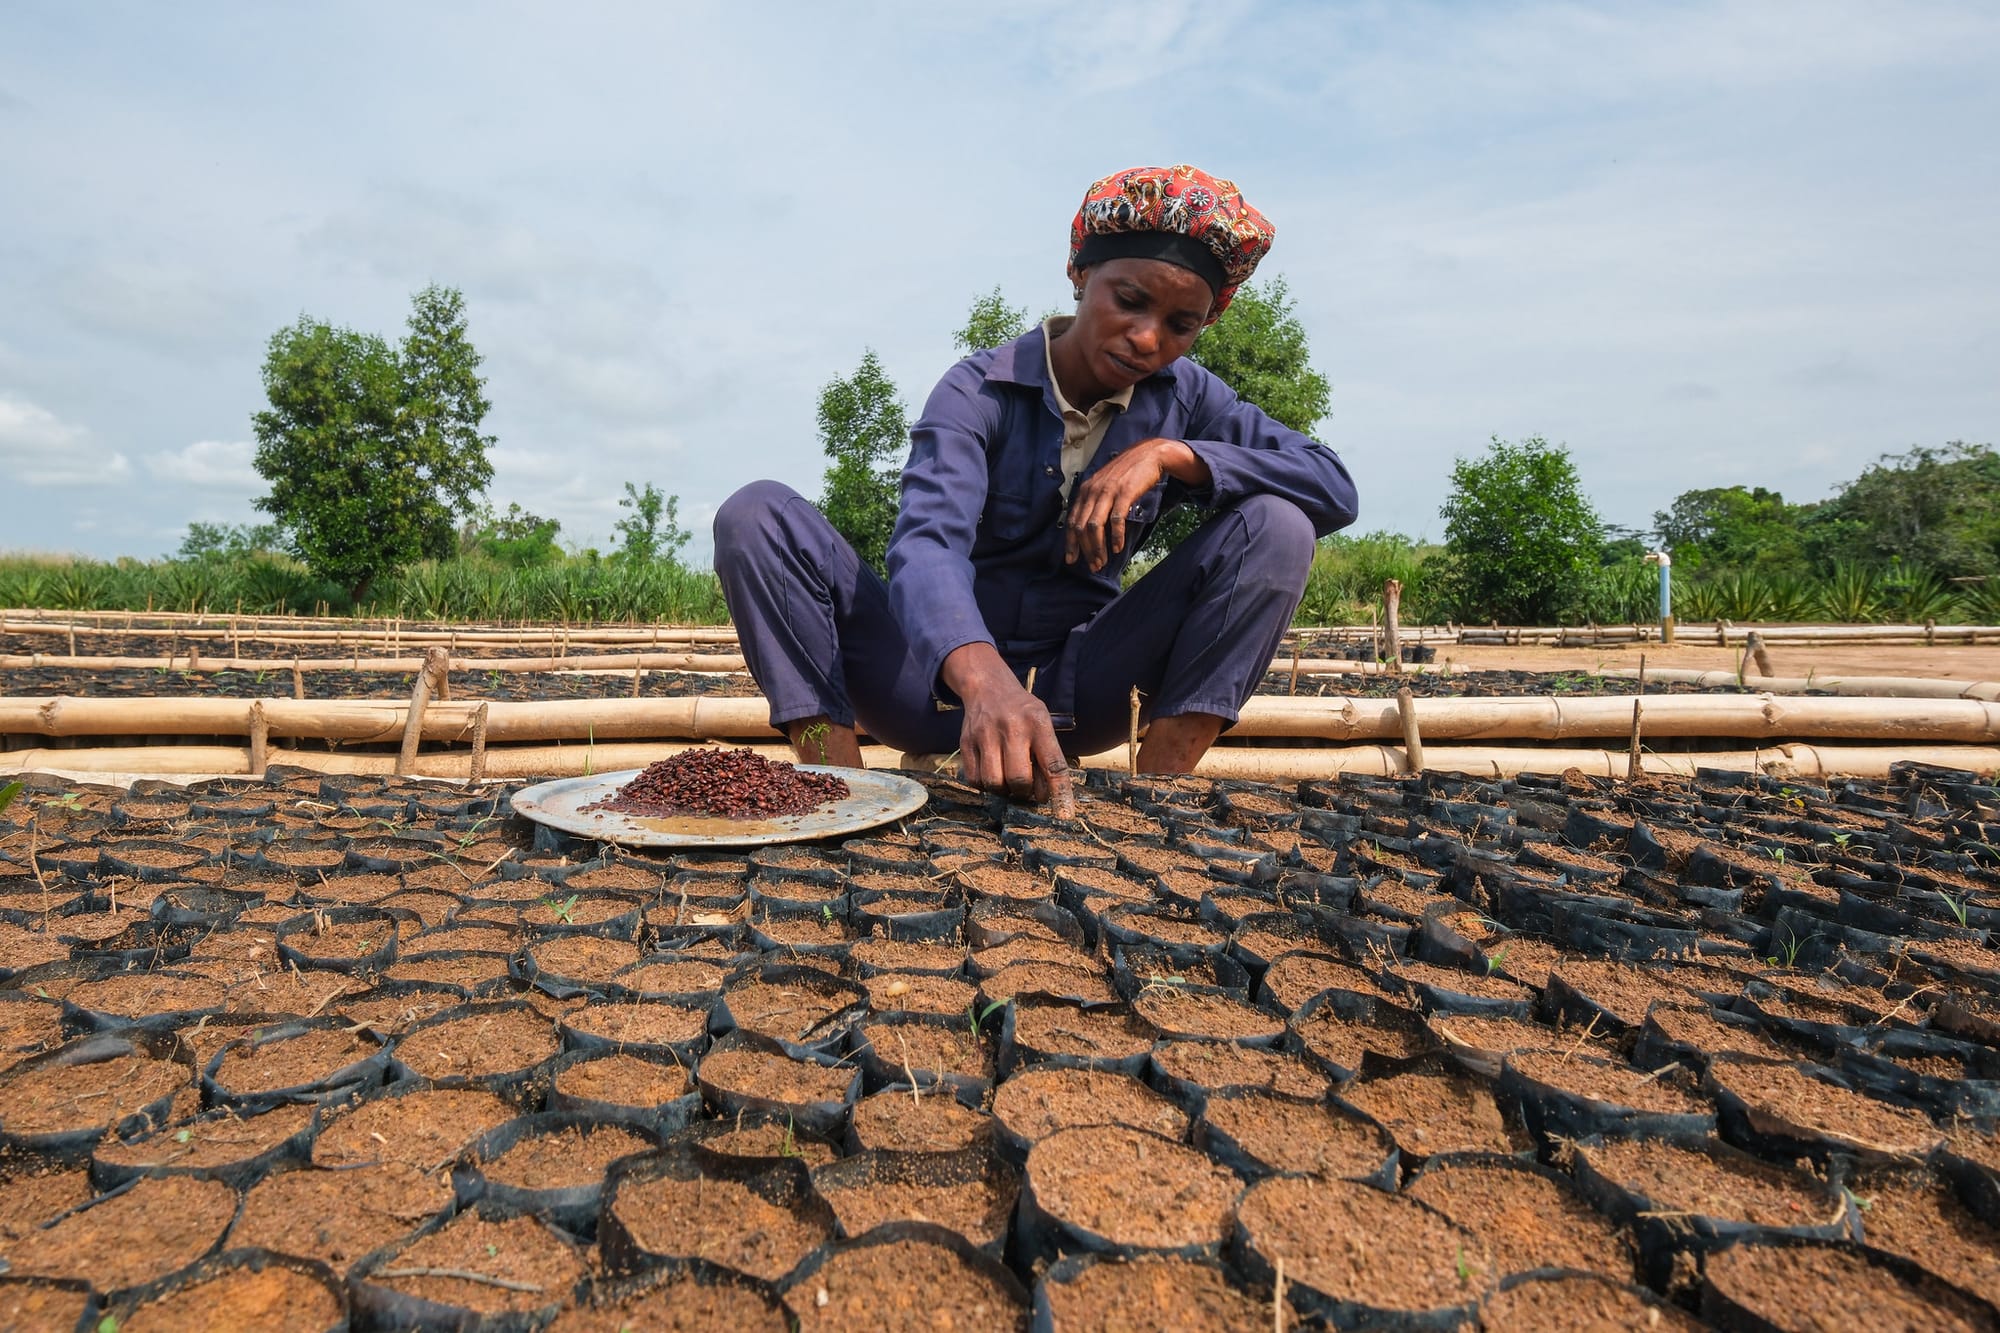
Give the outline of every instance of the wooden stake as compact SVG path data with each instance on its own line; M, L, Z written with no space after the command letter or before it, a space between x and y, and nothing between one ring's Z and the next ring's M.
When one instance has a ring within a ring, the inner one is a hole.
M1391 671L1400 675L1402 667L1400 651L1400 626L1399 622L1401 582L1395 579L1389 579L1384 582L1383 594L1384 608L1385 650Z
M1636 694L1643 697L1646 685L1647 663L1646 655L1642 653L1640 657L1637 680Z
M249 770L252 777L264 777L268 764L268 746L269 728L263 700L255 700L250 705L249 740Z
M449 678L451 663L449 655L446 649L434 646L426 650L424 670L432 676L434 683L435 697L441 701L449 702L451 698Z
M72 658L76 656L76 624L73 616L69 624L68 640L69 654Z
M1642 720L1642 701L1636 697L1633 702L1633 707L1627 775L1627 782L1636 782L1642 773L1641 744Z
M394 769L396 775L407 775L413 772L421 738L424 713L429 701L431 690L431 679L429 670L421 670L417 673L406 715L400 750Z
M306 696L299 658L295 656L291 662L291 671L293 686L293 695L295 700L304 700Z
M1759 675L1767 678L1775 675L1770 657L1760 633L1753 630L1746 637L1746 656L1755 663Z
M1285 1327L1284 1313L1285 1307L1285 1285L1284 1262L1282 1256L1277 1256L1275 1263L1275 1275L1272 1312L1274 1333L1284 1333Z
M1303 633L1295 635L1294 640L1290 672L1290 682L1288 690L1288 695L1296 695L1299 676Z
M1139 731L1141 696L1135 684L1131 689L1127 757L1127 774L1136 774L1139 744Z
M1401 720L1405 745L1407 770L1411 773L1422 773L1424 766L1423 750L1413 693L1405 685L1397 691L1397 705Z
M631 690L631 697L636 699L640 696L642 669L640 656L635 654L633 660L633 670Z
M483 780L486 763L487 751L486 741L489 705L483 701L477 707L473 716L472 739L472 752L469 771L469 779L475 783Z

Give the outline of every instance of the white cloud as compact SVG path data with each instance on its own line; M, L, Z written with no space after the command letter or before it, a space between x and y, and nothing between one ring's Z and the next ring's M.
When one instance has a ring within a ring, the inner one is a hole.
M252 442L203 440L190 444L179 450L155 452L143 460L147 469L154 477L209 489L249 492L261 489L263 481L253 468L255 446Z
M129 460L120 452L105 453L93 442L87 429L64 421L48 410L23 399L0 395L0 471L30 486L84 487L118 483L130 475Z

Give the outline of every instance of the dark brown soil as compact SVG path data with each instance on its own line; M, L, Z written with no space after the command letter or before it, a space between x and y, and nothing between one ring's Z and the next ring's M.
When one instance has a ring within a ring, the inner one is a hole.
M1634 1254L1628 1239L1573 1192L1533 1172L1465 1162L1428 1170L1404 1191L1480 1237L1491 1253L1496 1277L1546 1267L1600 1272L1624 1282L1632 1279Z
M314 1084L353 1064L371 1057L379 1049L375 1043L341 1028L315 1029L296 1036L236 1047L224 1054L213 1079L222 1089L235 1094L266 1092Z
M520 1071L555 1056L560 1045L551 1025L533 1012L519 1008L472 1013L408 1033L397 1043L395 1057L422 1078L481 1076Z
M1709 1077L1716 1085L1742 1098L1751 1110L1754 1124L1760 1116L1781 1127L1793 1125L1843 1144L1901 1157L1925 1157L1944 1137L1922 1114L1884 1103L1813 1078L1791 1066L1738 1061L1714 1061L1709 1068Z
M693 1090L691 1073L676 1064L658 1063L627 1054L615 1054L582 1061L561 1070L556 1076L553 1087L565 1095L623 1107L654 1108Z
M1357 1183L1296 1177L1274 1177L1253 1186L1238 1208L1239 1219L1256 1251L1270 1264L1282 1258L1286 1277L1330 1297L1384 1309L1418 1311L1469 1303L1493 1282L1492 1263L1478 1237L1408 1200Z
M819 987L797 978L772 983L753 977L730 986L725 993L731 1015L740 1029L787 1041L804 1041L831 1018L854 1006L858 1001L843 987Z
M1108 978L1099 971L1044 962L1024 962L1008 965L981 981L978 989L989 1003L1030 994L1044 994L1078 999L1091 1003L1110 1003L1118 999Z
M243 1119L232 1116L168 1127L130 1143L108 1138L93 1154L99 1161L128 1167L194 1169L242 1161L275 1147L309 1126L313 1107L302 1104L279 1106L267 1112Z
M1152 1059L1164 1072L1212 1092L1228 1089L1262 1089L1290 1097L1315 1100L1325 1096L1331 1086L1327 1078L1297 1056L1225 1043L1179 1041L1162 1043L1155 1047Z
M237 1211L236 1192L219 1183L178 1175L143 1179L124 1193L69 1216L51 1227L26 1234L8 1247L12 1273L87 1279L101 1291L117 1291L157 1278L193 1262L219 1240Z
M664 1177L648 1180L629 1180L620 1187L613 1210L639 1247L652 1253L705 1259L767 1282L784 1277L813 1249L831 1239L831 1232L806 1216L775 1205L741 1183L729 1179L701 1177L689 1180Z
M1567 1093L1649 1113L1670 1114L1700 1114L1712 1111L1711 1103L1692 1092L1684 1070L1649 1074L1624 1064L1548 1050L1516 1052L1507 1062L1525 1077Z
M924 1014L963 1015L974 1005L977 990L971 983L950 978L917 974L879 973L862 981L869 995L871 1011L877 1013L906 1012Z
M1039 1206L1051 1216L1120 1245L1143 1249L1172 1249L1193 1245L1219 1245L1228 1231L1230 1212L1243 1184L1239 1178L1195 1150L1124 1126L1086 1126L1059 1131L1037 1142L1027 1159L1027 1180Z
M686 1278L673 1278L634 1297L618 1302L566 1310L547 1326L547 1333L712 1333L717 1330L745 1333L785 1333L789 1322L764 1298L739 1285L723 1283L705 1284Z
M65 1066L48 1066L14 1075L0 1091L0 1121L11 1135L43 1135L110 1126L176 1090L193 1087L193 1075L186 1065L137 1053L109 1060Z
M949 1163L920 1163L901 1172L879 1171L871 1184L837 1187L815 1175L815 1185L833 1209L844 1236L859 1237L879 1225L897 1221L929 1222L955 1232L977 1246L1004 1244L1019 1193L1019 1178L1010 1172L965 1170L956 1158Z
M1831 1221L1838 1211L1811 1179L1795 1171L1734 1156L1719 1160L1669 1143L1611 1139L1602 1144L1578 1149L1599 1174L1648 1200L1657 1211L1780 1227L1817 1226Z
M1274 1039L1285 1031L1282 1021L1249 1004L1218 995L1194 991L1168 984L1145 986L1133 1000L1133 1012L1162 1031L1185 1037L1228 1041Z
M498 1157L484 1164L481 1172L490 1181L523 1189L542 1190L579 1187L598 1183L614 1159L651 1149L652 1141L616 1125L591 1128L568 1128L552 1133L528 1135Z
M992 1114L1013 1134L1033 1144L1063 1129L1081 1126L1114 1125L1147 1131L1178 1142L1187 1138L1188 1118L1178 1106L1134 1077L1086 1070L1029 1069L1016 1072L995 1091Z
M859 1149L904 1152L952 1152L975 1146L990 1135L990 1117L966 1107L952 1096L935 1093L913 1095L908 1091L885 1091L860 1099L851 1113L850 1128ZM1021 1075L1006 1084L1011 1087Z
M588 1269L583 1255L534 1219L524 1217L491 1222L467 1211L372 1271L367 1281L431 1301L463 1307L484 1314L533 1310L564 1302ZM450 1269L503 1279L532 1289L518 1290L460 1278L411 1273L415 1269Z
M622 1044L668 1044L695 1041L707 1030L707 1011L657 1003L613 1003L588 1005L579 1004L562 1011L563 1021L573 1030Z
M342 1317L341 1302L327 1286L307 1275L279 1264L267 1264L259 1271L246 1266L229 1269L208 1280L187 1286L138 1308L118 1326L130 1333L204 1333L217 1329L254 1331L315 1330L331 1327Z
M946 1249L915 1241L900 1241L839 1252L787 1293L787 1305L798 1318L800 1330L836 1330L849 1333L931 1333L935 1330L1021 1330L1027 1327L1027 1310L1010 1299L1005 1289Z
M990 1041L974 1040L968 1024L947 1025L922 1022L918 1023L868 1023L859 1028L856 1039L874 1047L876 1058L893 1067L919 1073L938 1073L992 1079L994 1054Z
M1275 1004L1286 1013L1294 1012L1315 995L1326 989L1351 990L1366 994L1381 994L1380 989L1363 969L1327 955L1294 950L1277 956L1265 972L1264 984Z
M1992 1302L2000 1303L2000 1230L1973 1215L1947 1186L1923 1176L1881 1176L1851 1182L1849 1188L1861 1205L1861 1222L1867 1244L1907 1257L1942 1278Z
M116 975L80 985L70 991L68 999L78 1007L96 1012L135 1018L162 1013L186 1012L221 1008L225 999L225 989L219 982L205 978L164 975L135 972Z
M1390 1133L1406 1157L1423 1157L1463 1151L1514 1152L1525 1146L1524 1137L1504 1120L1488 1084L1469 1075L1418 1070L1346 1086L1341 1095L1359 1110L1376 1120Z
M1126 1333L1165 1333L1185 1329L1216 1333L1260 1333L1274 1326L1270 1306L1232 1287L1222 1273L1210 1266L1174 1259L1143 1258L1124 1262L1098 1262L1069 1283L1049 1283L1044 1289L1056 1329L1122 1330Z
M297 1170L271 1175L247 1193L243 1213L229 1237L230 1247L255 1246L325 1262L339 1274L358 1259L407 1233L452 1203L452 1191L447 1179L399 1163L351 1171Z
M1833 1248L1738 1245L1708 1257L1706 1278L1722 1293L1783 1329L1831 1333L1849 1329L1895 1329L1902 1333L1962 1333L1991 1328L1990 1315L1982 1315L1972 1303L1939 1284L1913 1286L1851 1252Z
M1275 1172L1359 1179L1380 1170L1394 1146L1388 1135L1376 1126L1337 1111L1327 1105L1258 1093L1209 1099L1203 1113L1204 1122L1224 1134L1250 1156Z
M605 982L619 968L638 962L641 952L636 944L589 935L564 935L537 944L529 951L537 969L557 977L588 982Z
M326 1122L314 1143L312 1159L317 1166L340 1168L367 1162L396 1162L429 1170L444 1166L472 1139L517 1114L513 1108L492 1093L468 1089L422 1090L394 1098L377 1097L335 1115Z
M817 1102L837 1102L843 1098L855 1075L852 1066L825 1066L748 1048L711 1051L702 1061L700 1078L712 1085L738 1095L751 1096L794 1105Z
M1482 1333L1513 1333L1517 1330L1574 1330L1578 1333L1622 1333L1626 1330L1648 1330L1652 1333L1704 1333L1708 1326L1665 1303L1649 1304L1623 1288L1586 1280L1556 1279L1524 1282L1489 1297L1479 1312Z

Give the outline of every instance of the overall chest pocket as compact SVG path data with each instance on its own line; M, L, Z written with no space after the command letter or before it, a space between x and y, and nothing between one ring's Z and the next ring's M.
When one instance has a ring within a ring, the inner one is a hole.
M989 490L979 524L979 537L983 543L1017 544L1036 533L1054 526L1060 511L1060 497L1053 493L1043 498Z

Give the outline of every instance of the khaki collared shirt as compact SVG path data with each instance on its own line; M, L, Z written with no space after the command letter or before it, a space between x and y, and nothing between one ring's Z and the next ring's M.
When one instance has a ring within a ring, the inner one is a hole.
M1056 376L1051 349L1054 341L1074 323L1074 316L1052 316L1043 322L1045 353L1048 363L1048 377L1063 424L1063 441L1059 463L1064 477L1059 490L1066 504L1077 478L1091 463L1116 413L1121 413L1129 407L1135 386L1128 386L1119 393L1099 401L1086 412L1073 406L1067 399Z

